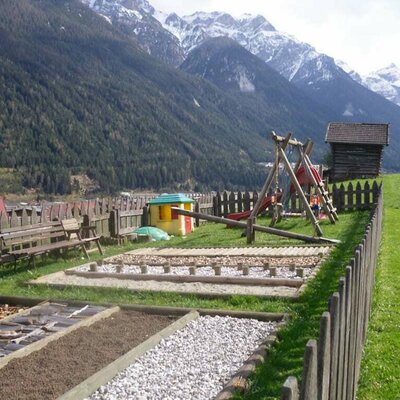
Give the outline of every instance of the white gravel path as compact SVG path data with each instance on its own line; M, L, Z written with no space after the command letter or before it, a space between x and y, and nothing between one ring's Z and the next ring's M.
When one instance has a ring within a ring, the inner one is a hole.
M296 271L292 271L287 267L276 267L276 275L271 277L269 270L266 270L262 267L250 267L249 271L249 275L243 275L243 271L231 266L221 266L221 277L232 277L255 278L282 278L287 279L296 278ZM171 267L171 271L169 273L165 273L163 267L147 265L148 274L153 275L167 275L186 276L190 275L189 268L188 266L176 267ZM201 276L207 276L211 277L216 275L212 266L196 267L196 275ZM126 274L141 274L141 269L139 265L124 265L121 273ZM97 267L97 272L102 273L117 273L115 264L105 264ZM91 270L87 264L75 268L72 270L79 272L88 272ZM314 268L303 268L303 278L306 279L312 272Z
M163 340L153 349L147 352L129 367L120 373L111 381L92 395L89 400L118 400L122 399L149 400L202 400L213 399L235 373L275 327L275 323L246 319L240 319L228 317L216 317L204 316L192 321L183 329Z

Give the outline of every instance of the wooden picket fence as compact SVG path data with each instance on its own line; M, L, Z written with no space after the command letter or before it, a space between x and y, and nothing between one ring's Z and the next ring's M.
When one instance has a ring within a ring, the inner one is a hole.
M24 207L20 209L14 209L8 213L0 213L0 230L8 228L22 227L50 221L72 218L76 218L81 226L94 226L98 235L105 238L114 237L119 237L122 233L147 224L147 209L146 204L153 198L158 195L154 194L135 197L104 198L92 200L84 200L79 202L69 203L49 203L43 202L39 207ZM204 213L209 214L213 212L213 193L207 193L205 194L187 194L187 196L193 198L197 209Z
M97 234L103 237L118 237L122 231L142 226L147 223L146 205L156 194L133 197L104 198L70 203L43 203L37 208L31 208L25 207L19 210L14 210L10 213L0 213L0 231L5 228L26 226L48 221L61 220L67 218L76 218L81 225L88 226L95 226ZM251 210L258 198L258 192L225 192L221 193L191 194L186 194L195 200L195 211L209 215L224 216L230 213ZM350 183L345 189L343 184L339 186L333 185L331 193L333 203L339 212L345 210L353 210L370 209L377 200L380 188L375 180L371 186L367 181L362 188L359 182L355 187ZM300 200L294 193L289 200L289 211L294 212L301 212ZM204 221L196 219L196 227Z
M330 192L333 203L339 212L344 211L370 209L376 203L379 193L379 185L375 180L371 185L367 180L362 187L359 181L355 186L350 182L346 188L342 183L340 186L334 184ZM225 216L231 213L234 213L251 210L258 199L258 191L248 192L225 192L217 193L213 200L214 204L214 215L219 216ZM293 193L289 200L288 207L288 211L297 213L303 211L297 194Z
M338 291L333 294L329 300L328 310L322 314L320 322L320 331L318 340L309 340L305 349L302 379L300 388L295 377L289 377L284 383L281 393L281 400L352 400L356 398L357 387L360 371L362 353L366 337L374 287L374 281L382 227L383 195L381 189L378 194L378 198L371 215L371 220L366 229L364 237L356 249L353 257L345 272L345 276L340 279Z

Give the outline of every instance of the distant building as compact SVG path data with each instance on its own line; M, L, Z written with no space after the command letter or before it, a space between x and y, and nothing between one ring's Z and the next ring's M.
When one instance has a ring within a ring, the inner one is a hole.
M381 173L384 146L389 145L389 124L349 123L330 123L327 129L325 141L330 144L332 152L332 169L330 174L331 180L336 181L359 178L372 178L377 176Z

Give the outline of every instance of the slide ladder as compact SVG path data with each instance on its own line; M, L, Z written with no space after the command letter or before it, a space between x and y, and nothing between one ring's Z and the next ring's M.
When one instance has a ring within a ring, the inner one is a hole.
M303 153L302 156L303 166L299 168L298 174L300 175L300 171L302 167L311 180L316 189L316 191L319 196L321 200L323 210L330 220L331 224L338 220L337 209L333 205L332 200L329 196L329 192L325 187L322 179L318 172L311 162L309 156Z

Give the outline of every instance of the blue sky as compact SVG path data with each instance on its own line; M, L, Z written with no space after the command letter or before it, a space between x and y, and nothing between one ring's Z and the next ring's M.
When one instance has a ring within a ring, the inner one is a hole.
M391 63L396 63L400 68L400 0L242 0L150 0L151 4L159 10L167 12L175 11L179 15L189 14L198 11L225 11L234 15L239 15L245 13L261 14L279 30L286 32L314 46L319 51L346 62L358 72L365 74L369 72L386 66Z

